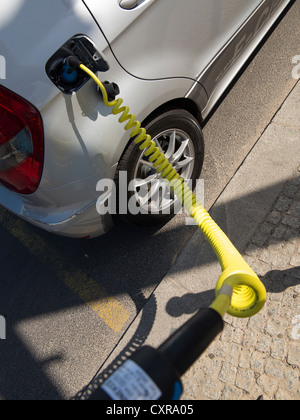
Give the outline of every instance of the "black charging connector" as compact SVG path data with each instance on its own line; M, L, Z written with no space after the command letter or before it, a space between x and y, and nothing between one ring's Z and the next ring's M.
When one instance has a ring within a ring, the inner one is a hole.
M108 96L108 101L112 102L113 101L116 99L116 95L117 97L120 93L120 89L119 86L115 83L111 83L107 81L103 82L103 84L105 88Z
M223 330L224 326L224 322L221 316L214 310L210 308L203 308L172 335L157 349L148 346L144 346L139 350L134 353L124 365L118 368L102 385L94 390L92 394L88 396L89 400L158 400L164 401L179 400L183 392L183 388L181 378Z
M76 35L65 43L48 61L46 65L46 72L51 81L64 93L70 95L82 88L90 78L86 73L79 69L79 64L84 64L92 71L95 73L99 72L105 72L109 70L109 66L107 61L101 53L97 49L93 42L86 35Z

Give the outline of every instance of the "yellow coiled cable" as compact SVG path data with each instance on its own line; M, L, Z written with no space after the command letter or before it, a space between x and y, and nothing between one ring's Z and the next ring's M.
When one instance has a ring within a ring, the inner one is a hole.
M258 277L252 270L224 233L212 219L208 213L198 201L193 193L165 156L161 149L156 144L151 137L136 119L134 114L130 114L128 106L122 106L123 102L122 98L109 102L107 92L103 84L93 72L81 63L80 68L90 76L96 83L99 87L102 94L105 105L112 108L113 115L121 114L119 121L121 124L127 122L125 126L125 131L132 130L130 136L148 158L161 177L165 179L175 194L189 214L196 220L197 224L210 243L221 264L222 272L216 287L216 299L211 306L214 309L223 317L226 312L234 316L243 318L252 316L259 312L263 307L266 301L266 289Z

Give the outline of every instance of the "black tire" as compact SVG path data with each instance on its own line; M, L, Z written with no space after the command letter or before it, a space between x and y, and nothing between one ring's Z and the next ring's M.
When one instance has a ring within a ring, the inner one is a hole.
M187 111L180 109L176 109L164 113L147 123L145 128L152 138L157 140L164 152L173 150L174 144L178 147L177 154L174 152L173 156L174 160L178 154L184 147L183 143L187 145L185 150L188 148L190 155L194 154L194 160L190 163L186 164L186 168L181 169L181 175L185 178L185 174L189 174L189 179L193 181L193 189L195 186L195 182L199 179L202 169L204 158L204 142L201 128L195 117ZM125 171L127 175L128 187L134 179L138 178L146 180L152 177L156 171L148 169L149 163L145 166L143 163L148 158L142 157L143 153L136 144L132 141L127 148L122 157L119 163L115 179L117 187L117 191L124 187L124 181L120 182L120 173ZM161 208L159 207L159 198L157 198L156 206L157 211L146 212L146 208L150 203L140 207L142 211L137 214L132 214L129 203L136 199L134 197L136 193L144 199L141 192L137 190L128 192L128 197L127 214L122 214L118 211L120 217L130 223L145 226L150 226L162 224L167 222L174 216L175 200L170 206L167 199L165 209L161 201ZM180 166L186 163L193 156L186 156L188 152L173 166ZM150 172L143 179L141 172L146 170ZM188 137L189 142L183 140L185 135ZM158 185L156 180L154 180L155 184ZM165 185L165 181L160 181Z

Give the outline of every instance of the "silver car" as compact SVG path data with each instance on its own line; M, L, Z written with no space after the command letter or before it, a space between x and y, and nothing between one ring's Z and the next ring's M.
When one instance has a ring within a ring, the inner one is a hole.
M61 61L68 48L86 50L96 64L100 80L116 83L119 87L124 101L184 178L194 181L200 177L204 156L204 142L200 126L243 65L290 2L286 0L54 0L11 0L0 3L0 204L18 216L50 232L74 238L93 238L106 232L112 227L112 214L117 213L130 222L146 225L165 222L175 213L176 201L171 192L162 192L162 182L145 155L130 139L123 126L105 105L94 82L65 71ZM131 211L129 203L136 200L136 211Z

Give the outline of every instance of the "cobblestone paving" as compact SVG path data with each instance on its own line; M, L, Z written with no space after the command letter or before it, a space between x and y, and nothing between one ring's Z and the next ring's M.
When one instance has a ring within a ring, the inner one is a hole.
M300 384L299 380L300 370L300 165L298 171L286 184L269 213L245 251L246 260L261 278L267 289L268 299L265 307L258 315L250 319L238 319L226 317L226 325L223 333L209 348L203 356L185 376L185 400L196 400L300 400ZM195 387L195 377L200 385Z

